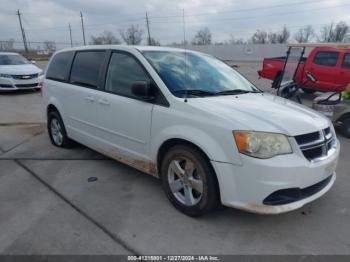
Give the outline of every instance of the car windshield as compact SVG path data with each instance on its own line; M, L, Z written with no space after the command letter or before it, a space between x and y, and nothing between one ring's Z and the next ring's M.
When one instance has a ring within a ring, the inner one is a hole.
M27 59L20 55L6 54L0 54L0 65L17 65L28 64L30 63Z
M229 66L223 62L207 55L189 52L173 51L143 51L142 53L155 69L168 88L175 96L182 97L188 95L196 97L200 96L227 95L240 94L254 92L260 92L260 90L253 86L250 82Z

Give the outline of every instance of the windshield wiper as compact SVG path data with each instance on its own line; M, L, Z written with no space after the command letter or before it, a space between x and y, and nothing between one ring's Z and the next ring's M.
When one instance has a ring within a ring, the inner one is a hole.
M228 90L217 92L216 91L215 95L234 95L250 93L260 93L260 91L252 91L240 89L235 89L233 90Z
M174 91L172 92L174 93L187 94L197 96L211 96L216 95L216 93L208 91L196 89L191 89L185 90L187 89L183 89Z

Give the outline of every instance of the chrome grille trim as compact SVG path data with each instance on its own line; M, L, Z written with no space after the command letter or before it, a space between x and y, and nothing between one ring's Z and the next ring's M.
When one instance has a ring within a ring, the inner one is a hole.
M318 132L318 138L311 141L304 143L299 142L302 141L309 140L304 138L310 137L311 134L316 138L316 132L302 135L296 136L295 138L305 158L312 162L316 162L321 161L327 158L334 153L335 153L337 145L337 140L330 127L329 127Z

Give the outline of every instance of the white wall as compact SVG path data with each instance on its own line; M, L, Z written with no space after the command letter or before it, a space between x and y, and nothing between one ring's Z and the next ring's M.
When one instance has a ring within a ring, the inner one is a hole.
M241 45L221 45L199 46L187 46L188 49L194 50L209 54L214 56L222 60L247 61L247 62L252 61L261 61L265 58L283 56L285 56L288 48L287 45L281 44L243 44Z

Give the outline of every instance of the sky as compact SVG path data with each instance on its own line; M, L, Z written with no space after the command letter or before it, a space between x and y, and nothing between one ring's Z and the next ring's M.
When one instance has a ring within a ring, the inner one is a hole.
M17 13L17 8L21 12L23 25L27 39L34 47L40 44L34 43L48 40L57 42L62 47L70 45L68 24L71 24L73 41L75 45L81 45L83 41L80 16L80 11L83 12L87 42L91 42L91 35L97 36L105 30L113 32L120 39L119 30L123 30L132 24L138 25L144 32L144 43L146 43L146 28L145 13L149 16L151 36L164 45L183 41L185 28L186 40L191 41L197 31L206 26L211 30L213 42L228 41L231 37L249 39L257 29L269 31L277 31L285 25L289 28L293 35L298 29L306 25L312 25L317 34L325 24L342 21L350 23L350 0L243 0L126 0L0 0L0 41L12 38L19 42L22 40ZM183 20L183 11L185 15Z

